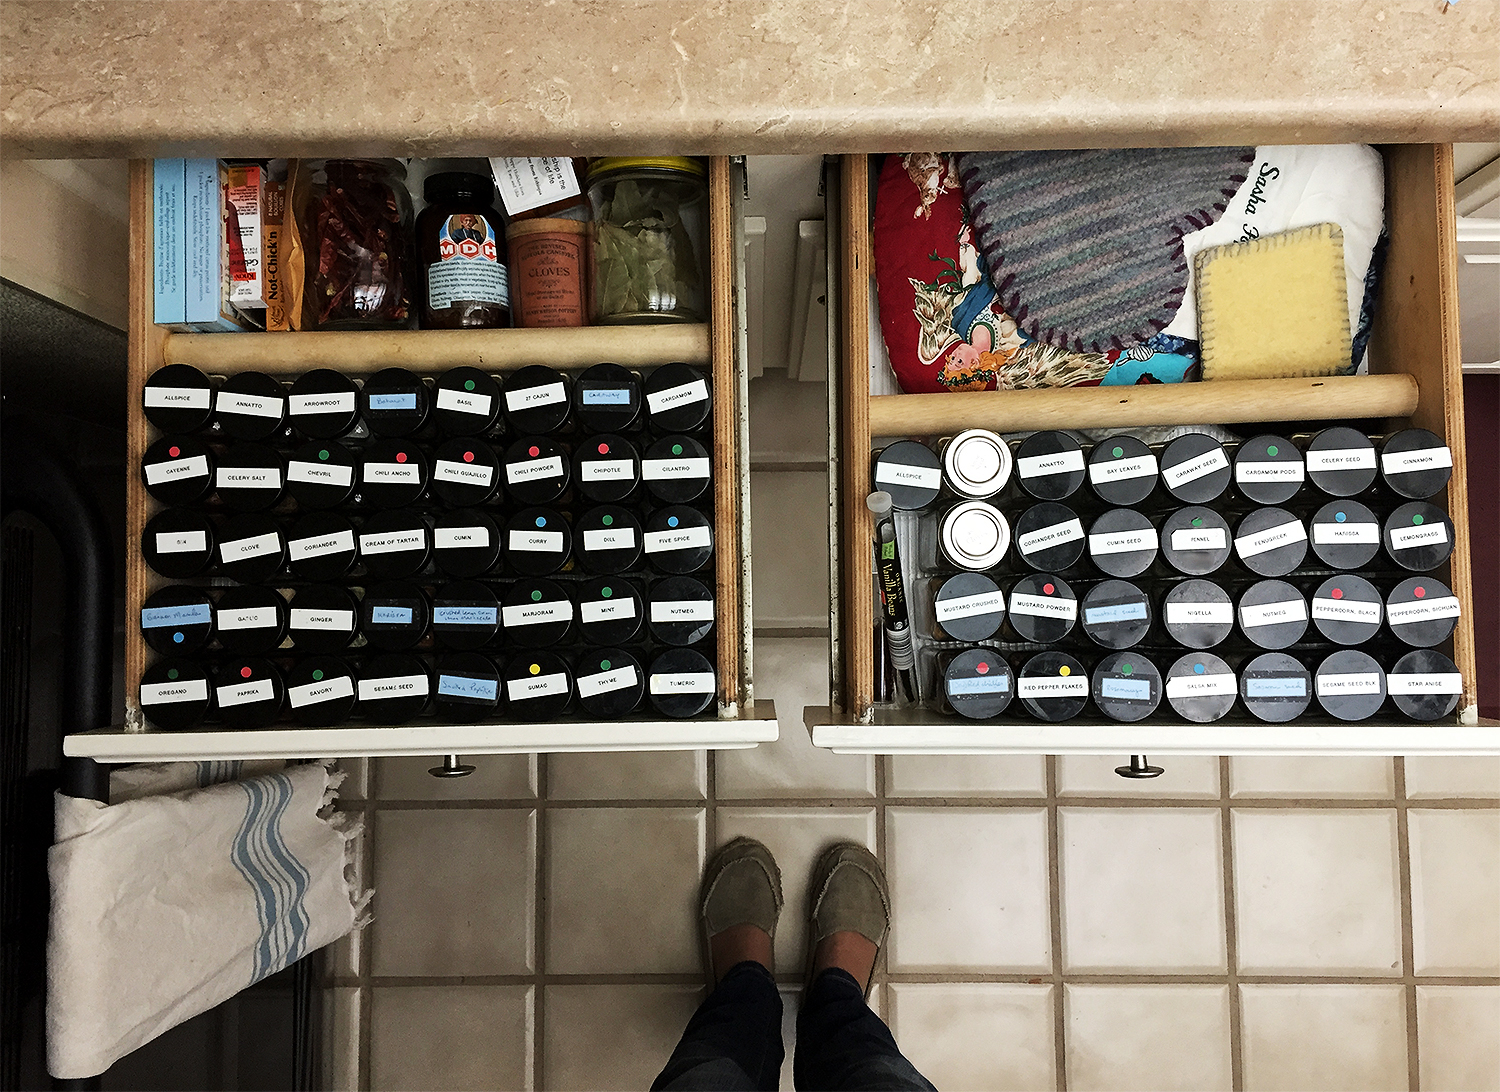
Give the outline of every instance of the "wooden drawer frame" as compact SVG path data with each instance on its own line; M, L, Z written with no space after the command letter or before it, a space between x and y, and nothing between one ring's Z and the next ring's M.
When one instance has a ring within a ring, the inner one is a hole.
M855 154L828 163L830 254L829 284L836 292L837 327L831 330L830 423L830 706L804 709L804 720L816 745L857 753L1148 753L1457 754L1500 753L1500 726L1478 721L1472 611L1463 400L1458 331L1457 258L1451 145L1385 146L1387 223L1390 234L1379 317L1370 342L1373 375L1346 378L876 397L870 395L870 326L872 181L870 157ZM1458 712L1449 721L1428 725L1387 719L1350 725L1314 716L1281 726L1246 721L1125 725L1090 717L1058 725L1021 722L962 722L960 718L875 704L873 670L872 521L864 503L870 488L871 435L937 435L980 424L1002 432L1045 427L1122 427L1327 417L1328 398L1338 398L1345 416L1369 419L1373 429L1422 426L1445 438L1455 462L1445 499L1455 527L1455 549L1444 575L1463 609L1450 649L1465 681Z
M679 721L642 713L622 721L595 722L583 717L554 722L306 729L157 731L146 726L139 704L139 679L152 656L135 624L145 599L166 581L152 573L141 557L140 538L145 522L161 507L144 489L137 468L156 431L144 418L141 395L148 375L169 363L190 363L215 375L251 369L294 375L315 362L361 375L396 364L421 371L475 363L503 372L543 358L571 368L597 362L601 329L184 334L169 332L153 322L152 161L130 162L130 310L128 382L125 722L121 728L68 735L64 753L110 761L216 758L469 754L577 750L641 750L746 747L778 738L772 703L754 701L751 590L749 571L748 386L743 364L744 319L743 270L738 265L743 166L716 156L709 163L710 322L706 325L607 328L610 359L630 366L679 359L710 367L715 402L712 441L716 551L714 576L719 612L714 653L719 679L716 710L700 718Z

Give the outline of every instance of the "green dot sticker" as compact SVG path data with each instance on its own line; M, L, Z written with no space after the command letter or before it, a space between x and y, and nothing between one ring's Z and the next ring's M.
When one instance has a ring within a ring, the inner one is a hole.
M1273 444L1267 446L1267 455L1274 457L1279 454L1279 447Z
M166 672L168 680L176 681L179 677L179 671L175 668L171 668Z
M472 379L464 380L464 389L471 392L475 389L476 385Z
M1203 521L1201 517L1194 517L1191 521L1191 525L1194 527L1200 527L1203 525Z
M330 452L326 449L321 449L319 452L319 459L325 461L330 458Z
M614 521L612 515L605 514L601 519L603 526L608 527L612 526Z
M1124 664L1121 668L1121 674L1128 676L1133 674L1133 665L1129 664Z
M314 682L322 681L324 674L322 670L318 669L314 669L311 674Z
M611 667L611 660L605 659L600 661L600 671L608 671Z
M1117 459L1122 457L1124 453L1123 448L1119 446L1113 446L1111 453L1112 457L1117 458Z
M672 455L681 455L683 452L683 448L681 444L672 444Z
M612 588L607 586L601 589L601 596L604 598L608 598L612 597Z
M1424 517L1420 514L1414 514L1412 517L1412 523L1415 525L1421 525L1424 521Z
M543 593L539 590L535 590L530 593L530 596L533 602L541 601Z

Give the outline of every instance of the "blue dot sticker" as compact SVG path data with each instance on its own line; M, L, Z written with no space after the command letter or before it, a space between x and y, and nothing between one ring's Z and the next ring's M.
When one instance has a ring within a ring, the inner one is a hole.
M538 528L544 528L546 525L546 518L541 516L535 517L535 526Z
M173 639L174 643L183 643L185 639L185 635L180 631L173 633Z
M1195 663L1193 667L1195 673L1200 675L1205 673L1205 666L1201 663Z
M1343 523L1347 520L1347 514L1342 511L1336 512L1334 517L1336 522Z
M675 516L670 516L667 520L667 524L669 528L676 528L679 524L679 518Z

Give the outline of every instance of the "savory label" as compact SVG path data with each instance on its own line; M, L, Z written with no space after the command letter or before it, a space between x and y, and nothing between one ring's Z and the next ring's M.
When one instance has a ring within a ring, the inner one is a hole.
M354 680L348 676L337 675L310 683L288 688L287 692L289 703L292 708L301 708L308 705L355 696Z

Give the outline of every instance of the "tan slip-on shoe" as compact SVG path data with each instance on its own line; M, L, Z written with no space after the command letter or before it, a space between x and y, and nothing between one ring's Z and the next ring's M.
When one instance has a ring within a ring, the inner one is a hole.
M815 867L809 891L809 918L806 981L807 989L812 986L814 954L819 941L834 933L844 931L856 932L876 945L876 960L888 934L890 921L890 896L884 872L874 855L857 843L842 843L832 847L823 854ZM874 979L873 971L864 991L867 999Z
M706 977L711 991L716 985L709 938L732 926L750 924L764 930L773 941L783 900L779 868L768 848L755 839L740 836L719 849L706 867L700 895L700 933Z

